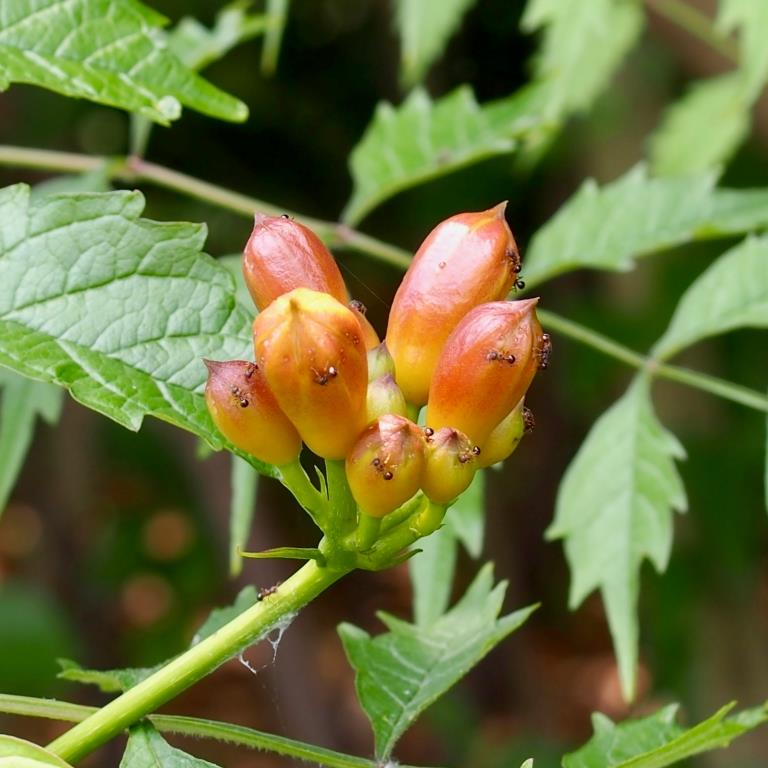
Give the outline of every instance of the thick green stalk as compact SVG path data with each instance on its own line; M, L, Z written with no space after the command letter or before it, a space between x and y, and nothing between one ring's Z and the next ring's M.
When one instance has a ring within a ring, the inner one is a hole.
M70 763L80 759L217 668L223 663L266 634L270 629L296 612L349 571L320 568L311 560L279 587L276 592L256 604L212 635L193 647L62 735L49 745L48 749Z

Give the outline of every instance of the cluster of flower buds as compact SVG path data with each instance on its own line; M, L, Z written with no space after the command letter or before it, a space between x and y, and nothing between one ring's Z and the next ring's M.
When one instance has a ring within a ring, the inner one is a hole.
M303 443L323 459L344 460L350 489L363 515L379 518L398 508L420 490L436 504L448 504L466 489L477 470L508 458L533 421L522 400L538 368L547 367L550 338L543 334L535 313L537 299L507 301L506 296L519 281L520 257L504 217L505 203L488 211L455 215L435 227L418 250L393 302L385 342L381 343L360 302L351 301L337 264L316 234L290 217L256 215L254 229L245 249L243 267L246 283L259 311L253 326L255 361L210 362L206 399L215 424L234 445L257 458L279 466L297 461ZM426 404L426 427L415 425L415 414Z

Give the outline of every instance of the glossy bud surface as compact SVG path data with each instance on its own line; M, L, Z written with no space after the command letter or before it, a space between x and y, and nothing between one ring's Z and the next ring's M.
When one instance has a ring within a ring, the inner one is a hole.
M243 271L246 284L257 308L261 311L278 297L298 287L308 288L329 294L346 305L348 299L346 286L334 258L319 238L310 229L287 216L273 216L257 213L254 218L254 228L244 250Z
M205 361L209 374L205 390L206 403L216 426L233 445L265 462L279 466L291 462L299 455L301 448L301 439L296 429L280 408L269 388L260 369L253 363L242 361L229 361L225 362Z
M278 298L256 317L253 328L256 358L279 405L295 426L310 449L323 458L338 459L344 458L366 423L367 359L359 322L350 309L329 295L303 288L298 288Z
M407 415L407 406L404 396L390 373L385 375L369 383L367 393L367 418L369 422L387 414Z
M384 415L369 425L360 436L346 459L346 472L352 495L363 513L373 517L382 517L390 513L419 491L425 464L423 431L406 418L396 415Z
M387 331L386 341L395 363L397 381L409 402L419 406L426 402L431 378L444 343L462 318L476 305L504 298L513 286L520 268L519 252L504 216L506 204L502 203L484 212L458 214L442 222L427 237L416 254L394 298Z
M426 424L436 431L443 427L451 427L463 431L473 443L482 448L492 431L510 412L524 396L538 368L543 334L535 312L538 299L507 302L493 302L476 307L461 322L448 339L440 357L430 388Z
M478 467L478 460L479 449L473 445L466 435L455 429L444 427L434 432L430 429L426 431L426 463L421 488L432 501L445 505L456 498L469 486Z
M516 407L493 429L482 447L482 451L478 458L479 467L484 468L502 461L509 457L517 447L526 431L526 424L524 414L525 408L522 400Z
M384 342L368 351L367 356L368 364L369 380L372 381L388 374L395 376L394 363L385 343Z
M362 302L353 299L348 305L357 318L360 324L366 350L371 350L375 348L380 344L380 340L376 331L366 316L366 309Z

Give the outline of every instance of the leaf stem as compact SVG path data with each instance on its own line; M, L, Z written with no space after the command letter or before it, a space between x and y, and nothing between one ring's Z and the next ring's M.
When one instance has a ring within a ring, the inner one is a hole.
M720 53L725 58L735 62L739 61L739 52L737 46L726 36L720 33L714 26L710 17L683 0L646 0L647 5L657 13L685 30L692 35L698 38Z
M201 738L209 738L253 749L257 749L334 768L376 768L376 763L371 760L338 752L291 739L242 726L213 720L171 715L150 715L148 719L161 732ZM6 694L0 694L0 713L79 723L98 712L97 708L53 700Z
M756 391L713 376L681 367L660 363L575 322L547 310L537 309L537 315L544 326L583 344L591 347L636 369L646 369L650 375L684 384L762 412L768 412L768 396Z
M406 269L410 262L410 254L403 249L364 234L343 224L299 215L265 201L207 182L133 155L125 158L97 156L4 145L0 145L0 165L12 166L66 173L79 173L104 169L109 179L131 183L146 182L169 189L250 218L257 210L274 215L285 213L295 217L311 228L332 248L353 249L400 269Z
M321 568L313 561L309 561L271 595L260 601L212 635L199 643L53 741L47 748L68 762L73 762L85 756L138 720L173 698L265 634L282 619L296 612L344 575L348 570Z

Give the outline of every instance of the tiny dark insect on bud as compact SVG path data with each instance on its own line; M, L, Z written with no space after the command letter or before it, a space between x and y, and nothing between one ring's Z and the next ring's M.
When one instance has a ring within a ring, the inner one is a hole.
M432 437L434 434L434 430L430 427L425 427L424 430L426 437Z
M337 370L334 366L330 366L327 371L327 375L332 378L336 377L338 374Z
M381 459L377 457L375 457L372 461L372 465L375 467L379 467L381 464Z
M514 354L508 354L504 356L505 363L506 362L511 365L515 363L516 362L516 358Z
M291 219L290 215L286 213L282 213L284 214L281 214L281 218L286 219Z
M241 398L239 402L241 408L247 408L249 404L249 400L246 398Z
M491 350L487 355L487 360L492 361L498 360L500 356L498 352L494 350Z
M269 587L265 587L260 589L257 596L259 601L261 601L270 596L276 593L280 585L280 582L279 582Z
M364 316L367 312L367 308L365 304L361 301L357 299L352 299L349 303L350 308L355 310Z
M518 262L513 268L513 272L518 275L522 270L522 264Z
M394 476L392 472L390 471L384 471L383 476L384 480L391 480Z
M524 429L525 433L531 433L535 426L535 418L533 413L531 409L527 407L524 407L523 412L523 417Z
M523 290L524 289L526 284L523 280L519 279L515 280L514 285L515 289L519 290Z
M538 359L538 368L543 370L549 367L552 350L552 343L550 335L544 332L541 339L540 345L537 351Z
M472 449L472 451L473 455L477 456L481 454L481 449L479 446L475 445Z

